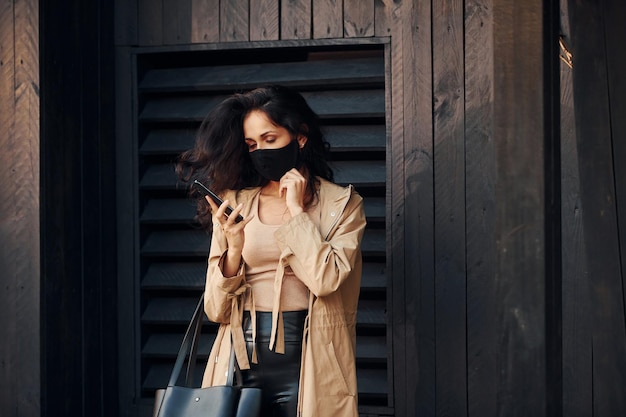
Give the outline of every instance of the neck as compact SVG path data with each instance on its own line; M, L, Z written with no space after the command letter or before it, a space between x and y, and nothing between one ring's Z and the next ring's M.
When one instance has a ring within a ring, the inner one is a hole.
M266 185L262 187L261 192L261 194L266 195L270 195L279 196L279 190L280 182L274 181L269 181Z

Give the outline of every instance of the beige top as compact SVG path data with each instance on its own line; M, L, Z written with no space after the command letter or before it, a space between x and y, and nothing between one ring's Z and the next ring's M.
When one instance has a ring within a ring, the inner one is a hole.
M259 194L257 194L252 202L251 212L255 213L254 218L245 226L245 243L242 252L242 256L246 266L246 279L251 288L256 311L270 312L273 308L274 300L274 285L281 251L274 237L275 232L282 224L275 225L262 223L258 214ZM281 311L293 311L304 310L308 309L309 291L305 284L296 276L290 266L285 266L280 303ZM313 221L319 224L319 215L316 205L309 215ZM252 310L251 298L246 296L245 310Z

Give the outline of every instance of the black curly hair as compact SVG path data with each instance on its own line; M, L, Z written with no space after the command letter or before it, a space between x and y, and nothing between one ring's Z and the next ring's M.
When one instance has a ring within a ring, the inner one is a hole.
M333 173L327 161L330 145L325 139L321 130L318 116L310 107L301 94L290 88L278 85L269 85L243 93L233 94L212 109L201 124L196 136L195 146L179 156L176 166L176 173L180 181L188 187L190 197L198 199L196 220L202 227L210 229L212 223L209 205L191 185L195 179L206 184L217 194L222 194L227 190L238 190L267 184L268 180L258 174L251 161L243 132L243 120L252 110L261 110L276 125L284 128L295 138L301 135L308 137L305 146L301 149L300 160L308 179L307 202L311 203L316 195L320 178L333 181Z

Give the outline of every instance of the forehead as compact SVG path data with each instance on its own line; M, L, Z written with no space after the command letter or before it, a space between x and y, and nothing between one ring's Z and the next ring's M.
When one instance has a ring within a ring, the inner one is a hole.
M253 110L245 116L243 123L244 134L246 138L251 138L262 135L270 131L275 132L286 130L282 127L277 125L271 121L265 112L258 110Z

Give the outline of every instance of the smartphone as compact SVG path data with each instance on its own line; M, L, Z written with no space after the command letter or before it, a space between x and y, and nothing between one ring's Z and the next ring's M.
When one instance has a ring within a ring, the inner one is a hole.
M203 184L197 180L194 180L193 185L205 195L207 195L219 206L223 204L223 200L207 187ZM231 206L228 206L225 211L226 216L228 216L232 213L233 209ZM235 222L237 223L243 220L243 216L240 214L236 216Z

